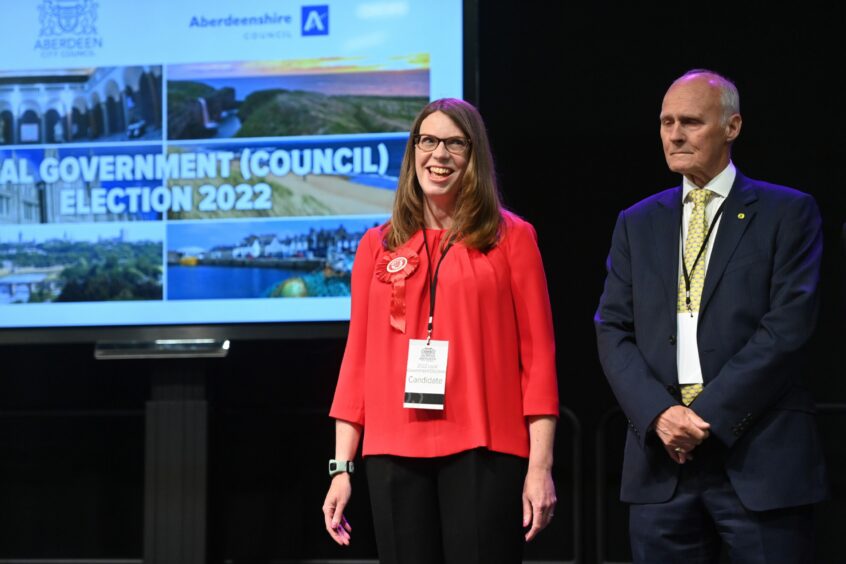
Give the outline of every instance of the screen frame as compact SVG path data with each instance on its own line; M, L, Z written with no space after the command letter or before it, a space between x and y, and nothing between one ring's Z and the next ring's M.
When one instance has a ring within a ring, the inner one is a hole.
M350 321L290 322L256 322L209 324L184 324L97 326L72 326L17 328L0 328L0 345L117 342L147 342L163 339L269 340L286 339L338 339L346 337ZM479 60L478 39L479 33L478 0L463 0L463 99L478 106L479 94Z

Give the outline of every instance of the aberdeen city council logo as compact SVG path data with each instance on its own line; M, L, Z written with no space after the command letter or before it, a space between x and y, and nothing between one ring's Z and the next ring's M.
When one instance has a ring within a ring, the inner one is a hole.
M67 58L93 56L96 50L103 47L103 40L98 34L96 24L99 4L93 0L43 0L37 7L40 20L40 32L33 48L46 58L58 57Z
M82 35L95 35L97 31L95 26L98 4L92 0L44 0L38 7L41 27L40 36L45 37L67 34Z

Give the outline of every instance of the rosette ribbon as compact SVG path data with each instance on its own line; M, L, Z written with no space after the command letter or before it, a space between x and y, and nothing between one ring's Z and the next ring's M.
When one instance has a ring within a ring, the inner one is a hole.
M393 328L403 333L406 333L406 318L405 281L417 268L419 264L419 257L417 253L409 249L400 249L394 252L386 252L378 259L375 269L375 273L378 280L392 285L392 294L390 308L390 323Z

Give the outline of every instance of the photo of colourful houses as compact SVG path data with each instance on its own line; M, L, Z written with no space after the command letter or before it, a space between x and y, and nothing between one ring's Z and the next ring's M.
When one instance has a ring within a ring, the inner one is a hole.
M352 264L359 241L367 229L383 223L388 216L373 216L324 219L297 219L262 221L200 222L169 223L167 227L167 300L254 298L326 297L349 296Z
M408 131L415 115L429 100L429 57L427 53L370 60L358 57L331 57L311 59L275 61L250 61L173 65L167 66L168 139L221 138L243 138L368 133Z

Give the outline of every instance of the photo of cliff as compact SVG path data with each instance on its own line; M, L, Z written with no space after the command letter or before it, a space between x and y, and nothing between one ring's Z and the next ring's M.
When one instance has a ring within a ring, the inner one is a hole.
M428 55L397 57L380 64L359 65L339 58L309 61L285 61L176 65L168 68L167 96L168 110L168 138L172 140L215 138L254 138L314 135L377 133L408 131L416 113L429 101L429 80Z

